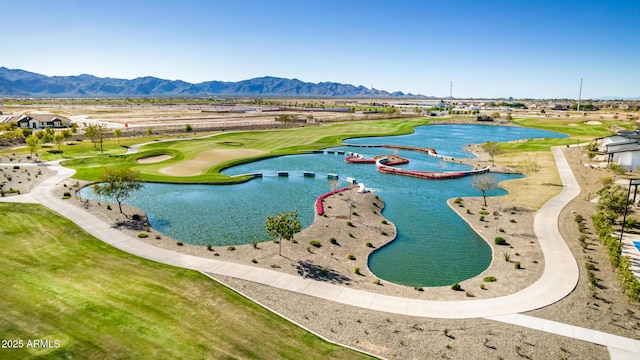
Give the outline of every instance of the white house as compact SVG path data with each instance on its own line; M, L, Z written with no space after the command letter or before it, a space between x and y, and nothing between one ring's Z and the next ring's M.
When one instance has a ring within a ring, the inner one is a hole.
M16 122L19 128L23 128L40 129L48 127L59 128L64 128L70 126L71 123L69 119L58 115L52 114L31 114L29 115L16 115L11 117L8 121L11 122Z
M633 131L626 131L628 130L619 131L617 135L611 136L603 139L603 145L606 150L608 164L617 163L627 170L634 171L640 166L640 129Z

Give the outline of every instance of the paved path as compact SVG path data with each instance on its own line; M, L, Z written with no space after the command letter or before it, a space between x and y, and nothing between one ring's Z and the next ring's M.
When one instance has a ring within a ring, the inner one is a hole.
M438 301L411 299L379 294L308 279L267 269L179 253L164 249L139 241L112 228L106 223L94 216L53 196L51 192L52 186L74 174L74 170L63 168L56 164L51 166L59 171L56 175L44 181L31 192L32 198L73 221L94 236L126 252L158 262L208 273L233 277L361 308L410 316L457 319L483 317L579 339L609 347L612 358L623 359L627 356L640 357L640 341L620 337L601 332L518 314L550 305L560 300L573 291L579 278L578 266L571 252L558 230L558 216L567 203L580 193L580 188L560 148L552 148L563 186L562 192L549 201L537 212L534 222L534 229L545 257L545 269L541 277L532 285L516 293L498 298L458 301Z

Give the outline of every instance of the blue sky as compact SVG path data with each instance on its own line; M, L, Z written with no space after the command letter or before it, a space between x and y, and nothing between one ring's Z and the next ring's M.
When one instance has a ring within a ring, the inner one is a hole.
M147 76L196 82L212 80L235 81L264 76L294 78L313 83L328 81L435 96L448 96L452 80L454 97L578 98L580 80L584 78L582 98L616 97L640 97L640 0L583 1L411 1L397 0L249 1L245 0L223 1L120 1L75 1L0 0L4 24L0 31L0 66L22 69L48 75L77 75L85 73L102 77L131 78Z

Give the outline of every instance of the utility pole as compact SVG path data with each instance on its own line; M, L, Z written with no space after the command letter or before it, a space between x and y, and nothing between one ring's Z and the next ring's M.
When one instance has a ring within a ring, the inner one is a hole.
M453 99L452 96L452 81L450 81L450 94L449 98L452 99Z
M581 98L582 86L583 80L581 77L580 84L579 97L578 101L577 110L579 113L580 109L581 102Z

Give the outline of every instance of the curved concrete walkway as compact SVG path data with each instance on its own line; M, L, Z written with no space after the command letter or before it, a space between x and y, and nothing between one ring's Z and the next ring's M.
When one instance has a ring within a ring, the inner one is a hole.
M579 276L578 266L570 250L558 231L558 216L567 203L580 193L580 188L560 148L552 148L563 186L562 192L549 201L537 212L534 223L534 229L545 257L545 269L541 277L531 286L511 295L488 299L457 301L438 301L411 299L373 293L304 278L267 269L212 259L207 259L155 247L119 232L98 218L53 196L51 190L54 185L73 175L75 171L53 163L51 167L58 170L56 175L44 181L31 192L30 197L73 221L94 236L126 252L151 260L171 265L203 272L233 277L348 305L379 311L411 316L455 319L483 317L571 337L610 347L610 354L619 358L629 355L640 356L640 341L629 339L592 330L518 314L550 305L567 296L576 286Z

